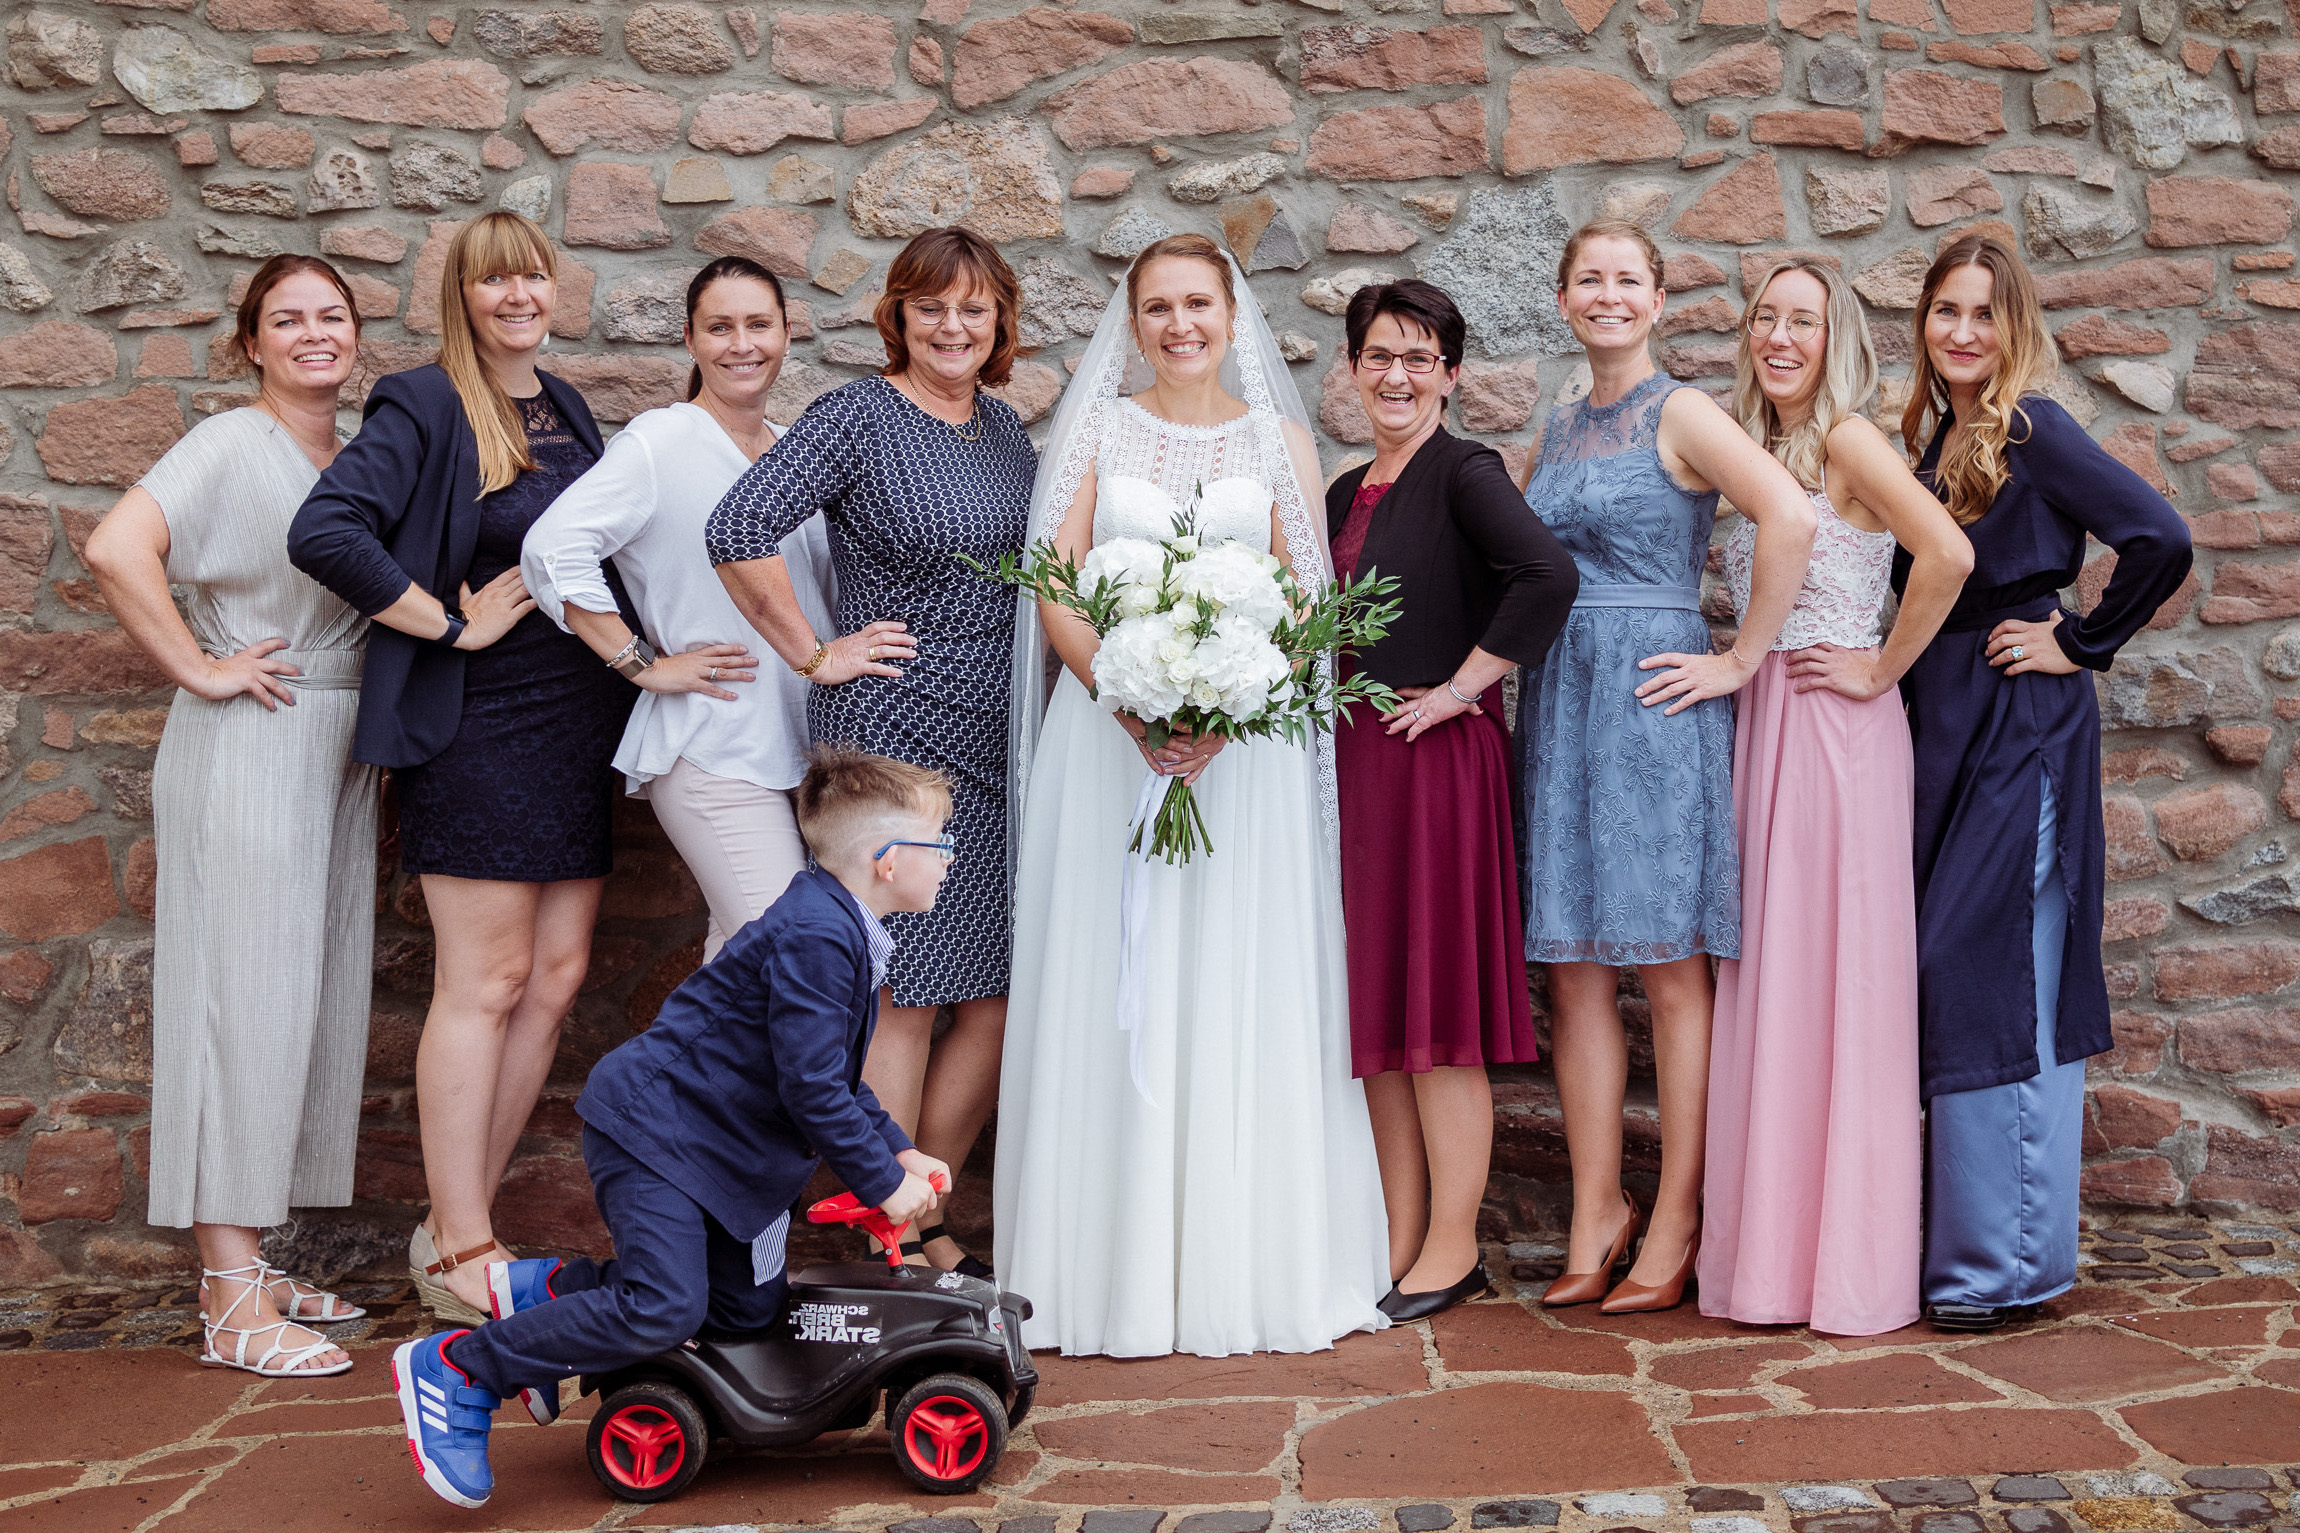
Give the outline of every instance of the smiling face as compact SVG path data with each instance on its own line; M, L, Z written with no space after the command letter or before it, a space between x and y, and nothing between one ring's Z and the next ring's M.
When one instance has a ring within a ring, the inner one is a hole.
M1368 325L1354 370L1359 397L1376 434L1377 449L1414 442L1436 425L1458 380L1458 363L1443 359L1443 349L1436 335L1392 313L1383 312ZM1410 370L1408 364L1435 360L1435 364L1419 374Z
M464 301L479 354L492 364L535 351L546 339L555 293L555 281L537 253L530 253L530 261L523 270L492 273L466 281L463 286Z
M1233 311L1222 284L1222 273L1205 260L1184 255L1155 260L1136 274L1133 323L1137 343L1164 384L1185 384L1209 378L1219 369L1227 348Z
M1626 238L1601 236L1583 240L1558 297L1560 311L1586 350L1594 353L1643 348L1665 301L1659 280L1640 245Z
M254 335L248 347L250 361L261 370L265 388L307 388L332 394L351 374L358 357L357 329L351 311L336 285L314 272L295 272L274 283L262 298Z
M772 287L756 278L722 277L705 287L686 330L685 343L701 374L705 392L741 410L754 410L778 377L790 342L785 316Z
M1829 339L1826 324L1829 297L1823 283L1808 272L1793 269L1779 274L1769 283L1751 315L1746 334L1758 387L1785 421L1799 419L1811 411L1813 398L1824 381Z
M962 281L939 293L909 297L901 306L911 374L925 373L948 385L969 384L988 360L997 338L998 312L995 296L973 283Z
M2002 346L1993 315L1994 277L1986 267L1971 263L1951 271L1940 283L1924 316L1923 339L1932 368L1952 393L1979 390L1994 375L2002 359Z

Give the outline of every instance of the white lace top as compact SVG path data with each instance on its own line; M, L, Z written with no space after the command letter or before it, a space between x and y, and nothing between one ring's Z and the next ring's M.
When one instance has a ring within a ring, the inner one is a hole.
M1875 648L1882 642L1882 615L1888 591L1894 540L1889 531L1867 531L1854 527L1839 516L1824 492L1810 495L1819 516L1811 556L1796 602L1772 648L1781 652L1826 643L1857 649ZM1744 517L1729 535L1724 552L1725 570L1737 618L1745 616L1751 594L1756 525Z
M1097 490L1093 533L1096 544L1121 536L1158 540L1172 535L1174 519L1197 498L1198 535L1203 539L1240 541L1262 553L1270 550L1274 475L1265 458L1255 410L1217 426L1187 426L1161 420L1127 398L1111 402L1095 457Z

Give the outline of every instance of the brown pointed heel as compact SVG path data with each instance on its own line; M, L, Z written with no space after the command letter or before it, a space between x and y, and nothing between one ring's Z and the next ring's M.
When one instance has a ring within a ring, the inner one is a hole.
M1663 1311L1674 1308L1683 1302L1686 1289L1693 1277L1700 1245L1700 1234L1697 1230L1687 1249L1679 1269L1662 1284L1649 1286L1625 1280L1609 1294L1600 1306L1600 1313L1617 1314Z
M1565 1307L1596 1302L1607 1297L1616 1270L1629 1260L1630 1253L1643 1228L1643 1213L1632 1196L1624 1189L1622 1197L1630 1215L1597 1270L1563 1274L1543 1293L1541 1301L1546 1307Z

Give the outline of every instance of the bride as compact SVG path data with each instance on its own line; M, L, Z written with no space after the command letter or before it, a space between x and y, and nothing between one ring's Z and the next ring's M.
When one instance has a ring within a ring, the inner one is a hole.
M1389 1287L1383 1202L1362 1087L1350 1075L1337 855L1324 750L1271 741L1174 740L1151 752L1140 720L1104 710L1088 691L1097 636L1076 614L1024 600L1018 640L1013 778L1020 802L1015 954L1003 1069L995 1189L996 1266L1003 1286L1032 1299L1027 1345L1114 1356L1322 1351L1343 1333L1386 1325L1376 1303ZM1163 537L1195 496L1199 535L1277 553L1310 590L1328 580L1317 463L1306 417L1258 307L1218 245L1184 234L1144 248L1112 302L1050 432L1033 498L1029 533L1080 561L1098 540ZM1148 770L1194 784L1212 843L1188 863L1147 862L1146 1015L1138 1041L1118 1027L1120 892L1127 827ZM1061 666L1047 700L1047 640ZM1130 362L1147 387L1124 390Z

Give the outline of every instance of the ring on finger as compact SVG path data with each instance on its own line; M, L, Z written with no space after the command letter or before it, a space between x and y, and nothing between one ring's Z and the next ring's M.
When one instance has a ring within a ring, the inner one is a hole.
M717 682L719 678L719 668L716 666L711 666L707 673L707 680L713 683Z
M2010 656L2013 660L2018 661L2024 658L2024 646L2016 645L2010 648L2009 652Z

